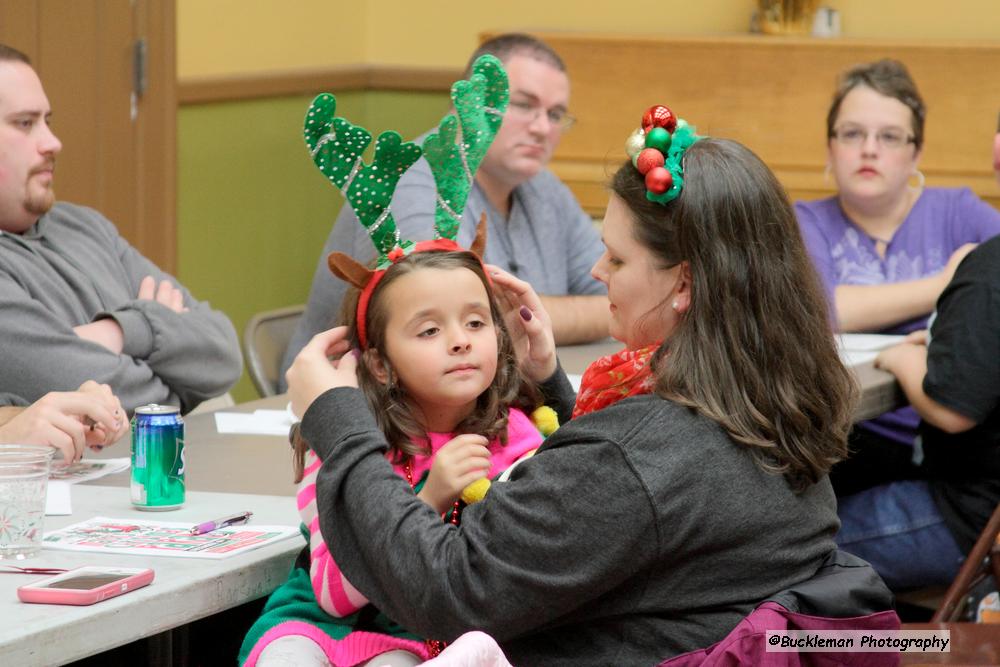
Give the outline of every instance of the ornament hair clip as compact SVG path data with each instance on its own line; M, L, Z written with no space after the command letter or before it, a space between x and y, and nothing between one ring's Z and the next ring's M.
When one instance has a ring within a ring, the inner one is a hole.
M671 109L663 105L654 105L647 110L642 118L641 127L633 132L626 141L626 151L633 164L645 178L648 200L665 205L679 196L683 187L683 172L682 161L685 150L702 137L695 134L695 128L682 119L677 118Z
M445 115L436 132L426 137L422 148L415 143L403 141L397 132L387 131L378 135L372 164L365 164L362 155L371 142L371 133L336 115L336 98L328 92L317 96L309 107L304 124L304 137L312 159L319 169L342 193L367 231L378 254L375 269L370 269L345 253L333 252L328 258L328 266L335 275L362 290L357 307L357 333L362 346L367 347L366 330L367 306L375 287L388 268L412 252L449 251L464 250L455 241L475 173L500 127L509 99L508 79L500 61L492 55L484 55L475 61L470 79L457 81L450 90L454 111ZM389 209L392 196L402 174L422 156L430 164L437 190L434 239L416 243L402 238ZM481 257L485 248L486 221L483 215L471 251Z

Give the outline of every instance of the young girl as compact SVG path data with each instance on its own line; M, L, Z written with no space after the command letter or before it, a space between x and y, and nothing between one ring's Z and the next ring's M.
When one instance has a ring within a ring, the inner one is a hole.
M364 312L350 318L353 349L362 350L358 381L389 445L388 459L424 502L453 525L459 521L461 491L473 481L498 474L541 443L542 436L520 408L533 408L537 402L535 391L520 375L509 335L478 256L470 251L413 251L390 266L372 290ZM305 452L304 477L300 450L298 506L309 533L309 553L302 556L288 581L274 593L245 641L239 660L246 665L294 664L375 665L413 665L436 654L441 644L408 633L374 609L338 568L328 548L336 536L321 536L315 501L315 478L321 463L311 451ZM384 554L385 559L405 558L407 554Z
M359 354L358 383L376 420L386 458L424 504L414 500L414 511L458 525L462 490L471 483L499 472L539 445L542 437L516 405L536 407L535 391L518 372L513 347L480 259L485 245L486 218L482 219L471 252L454 243L475 172L500 127L509 96L507 77L499 60L487 54L475 61L469 78L452 86L452 109L421 145L403 141L397 132L383 132L376 141L371 165L363 161L372 134L336 115L336 98L329 94L317 95L307 112L302 132L311 158L322 174L344 195L378 253L372 270L346 255L334 251L328 261L333 274L360 289L349 312L348 337L329 351L331 355ZM244 642L239 659L247 664L413 665L440 652L442 642L419 639L376 610L340 571L328 547L344 536L320 534L315 480L321 464L311 453L304 461L301 441L296 460L305 467L298 498L310 545L287 582L274 593ZM430 167L437 187L433 240L414 242L402 238L391 212L392 195L401 175L423 155ZM443 652L436 664L508 665L495 643L483 633L468 633ZM410 555L389 549L365 556L401 566ZM378 503L361 511L380 513Z

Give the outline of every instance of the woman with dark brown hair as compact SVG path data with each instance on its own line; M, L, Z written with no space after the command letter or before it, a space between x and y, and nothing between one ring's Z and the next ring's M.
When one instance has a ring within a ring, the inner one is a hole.
M327 352L341 349L345 331L335 329L313 338L288 373L293 409L304 416L301 430L324 463L317 483L322 531L341 536L334 554L354 584L409 629L446 640L474 628L495 636L514 665L645 665L720 641L764 600L810 579L835 555L836 503L826 473L844 454L855 389L837 354L820 285L808 261L788 199L774 176L756 156L735 142L695 137L692 128L661 115L645 130L647 149L617 170L603 227L604 253L591 272L608 287L613 334L626 348L590 366L575 397L557 362L549 318L530 285L494 267L490 273L502 297L523 373L537 381L564 423L533 456L516 467L508 482L493 485L483 501L465 508L461 528L445 526L395 477L384 457L386 444L357 387L353 354L330 363ZM854 560L852 570L869 572L860 599L888 601L888 593L863 562ZM852 617L870 612L851 606Z

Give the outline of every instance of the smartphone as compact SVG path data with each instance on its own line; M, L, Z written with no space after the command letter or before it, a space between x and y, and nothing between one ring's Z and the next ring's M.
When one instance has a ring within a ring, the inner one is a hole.
M154 571L150 569L84 566L28 584L21 586L17 589L18 597L22 602L70 605L89 605L130 591L147 585L154 579Z

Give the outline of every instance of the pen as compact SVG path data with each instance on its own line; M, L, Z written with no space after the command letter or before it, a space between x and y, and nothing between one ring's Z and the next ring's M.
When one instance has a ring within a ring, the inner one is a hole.
M193 535L201 535L224 527L247 523L252 516L252 512L246 511L198 524L193 527L189 532Z

